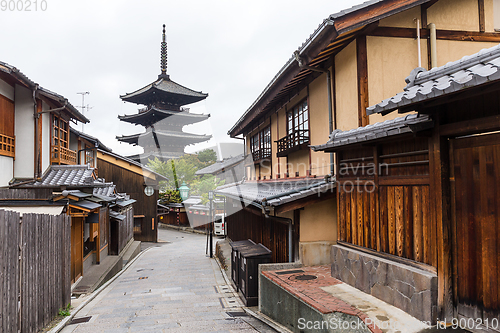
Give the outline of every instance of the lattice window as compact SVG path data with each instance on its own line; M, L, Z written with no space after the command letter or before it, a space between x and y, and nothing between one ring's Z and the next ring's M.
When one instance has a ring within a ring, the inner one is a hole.
M291 110L287 112L287 133L293 140L293 142L289 143L293 146L302 144L308 141L309 135L309 124L308 109L307 98L297 105Z

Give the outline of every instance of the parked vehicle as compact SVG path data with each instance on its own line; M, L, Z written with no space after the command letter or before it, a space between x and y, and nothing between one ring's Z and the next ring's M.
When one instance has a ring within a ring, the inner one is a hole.
M215 235L221 236L225 236L227 235L227 231L225 223L225 214L217 214L215 215L214 224L214 231Z

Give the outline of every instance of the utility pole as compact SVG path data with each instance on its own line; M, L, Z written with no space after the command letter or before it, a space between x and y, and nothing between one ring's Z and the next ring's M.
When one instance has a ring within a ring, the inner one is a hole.
M81 107L82 111L82 114L84 114L85 108L89 109L89 105L85 106L85 95L89 95L91 93L87 91L88 92L79 92L76 94L81 94L82 96L82 105L77 107ZM84 130L84 124L82 121L82 134Z

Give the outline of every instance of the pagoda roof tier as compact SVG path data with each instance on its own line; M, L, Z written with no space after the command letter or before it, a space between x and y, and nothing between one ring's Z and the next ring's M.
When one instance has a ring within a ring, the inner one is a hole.
M204 99L209 95L204 93L195 91L178 84L171 80L168 75L164 74L159 76L158 80L134 92L120 96L123 101L146 105L159 104L167 106L180 106L197 102Z
M140 154L139 154L128 156L129 159L140 162L147 162L147 160L157 158L164 161L179 158L186 154L183 152L165 152L161 151L163 152L151 152Z
M141 125L146 127L164 120L165 118L169 118L166 121L173 124L182 126L199 122L209 119L210 115L189 113L189 111L183 111L165 110L152 106L147 108L144 110L140 110L137 114L118 116L119 120L139 125Z
M119 141L135 145L143 146L152 145L159 145L167 150L169 146L184 147L191 144L207 141L213 136L209 135L202 135L186 133L179 131L173 131L157 130L153 132L150 128L146 132L127 136L115 137Z

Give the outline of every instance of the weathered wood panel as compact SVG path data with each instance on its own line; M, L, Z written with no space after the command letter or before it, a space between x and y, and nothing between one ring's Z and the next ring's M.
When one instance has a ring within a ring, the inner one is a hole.
M70 262L70 217L65 215L55 216L36 214L23 214L22 221L18 213L0 210L0 274L1 278L0 289L0 332L37 332L43 327L47 325L58 312L59 308L65 307L70 302L71 290L71 284L68 269Z
M483 321L497 319L500 308L500 192L500 134L478 137L472 137L454 140L452 153L454 185L454 205L454 249L456 254L454 264L454 270L459 277L456 281L457 285L455 289L458 304L457 308L459 315L475 318L481 318Z

